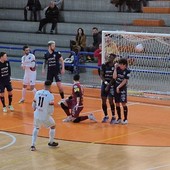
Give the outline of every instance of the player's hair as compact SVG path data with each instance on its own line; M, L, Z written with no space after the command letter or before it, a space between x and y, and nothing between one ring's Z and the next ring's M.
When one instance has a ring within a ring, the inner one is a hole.
M44 83L45 86L51 86L52 82L50 80L46 80Z
M52 46L50 45L55 44L55 41L48 41L48 46Z
M26 51L24 50L30 47L28 45L24 45L23 47L23 51Z
M0 52L0 58L4 56L6 53L7 52Z
M81 75L78 74L74 75L73 80L75 81L79 81L80 80L80 76Z
M94 29L98 30L98 28L96 27L91 28Z
M118 63L121 64L126 65L127 67L128 63L127 59L123 58L121 58Z

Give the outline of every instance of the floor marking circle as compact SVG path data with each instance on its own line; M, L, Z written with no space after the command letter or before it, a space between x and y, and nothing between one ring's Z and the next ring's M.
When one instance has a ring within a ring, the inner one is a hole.
M13 139L12 140L9 144L8 144L2 147L0 147L0 150L4 149L11 146L16 142L16 138L12 135L6 132L0 132L0 134L3 134L8 136Z

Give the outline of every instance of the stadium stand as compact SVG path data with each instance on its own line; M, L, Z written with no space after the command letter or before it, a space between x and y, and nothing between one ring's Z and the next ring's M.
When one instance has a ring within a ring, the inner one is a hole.
M168 11L170 8L170 1L149 1L149 6L143 9L144 13L124 13L116 12L117 8L110 4L110 0L103 1L93 0L80 1L78 0L64 0L64 4L60 16L60 18L55 35L45 34L36 35L35 33L37 30L39 22L27 22L23 21L23 8L26 4L26 0L19 0L15 1L11 0L5 1L6 0L1 0L0 5L0 11L1 9L0 18L0 35L1 33L0 45L16 46L20 46L24 44L30 44L33 48L40 47L46 47L46 42L51 39L56 40L57 44L59 50L65 50L69 48L69 41L74 38L75 32L78 27L83 27L87 36L87 44L89 44L91 40L91 27L96 26L101 30L120 30L131 31L146 32L169 33L170 22L169 18L170 14L168 12L164 13L159 12L159 14L157 9L163 9L166 7ZM43 0L41 3L43 8L47 6L49 2L48 0ZM47 32L49 32L51 26L49 23L46 28ZM41 16L43 16L44 11L41 11ZM152 11L152 13L148 12L148 8ZM136 24L135 20L137 20L140 24ZM155 13L153 10L155 8ZM151 20L153 22L148 22Z

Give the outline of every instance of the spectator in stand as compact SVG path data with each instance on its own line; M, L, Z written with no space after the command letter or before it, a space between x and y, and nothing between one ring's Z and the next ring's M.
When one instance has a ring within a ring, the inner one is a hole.
M98 68L99 66L98 70L98 74L100 77L100 69L102 62L102 44L99 44L99 48L95 50L94 54L94 58L95 56L98 60Z
M54 30L58 21L59 11L59 10L54 1L51 1L48 8L46 9L45 14L45 18L41 20L40 21L39 28L37 32L38 33L42 33L42 29L44 26L45 25L48 23L52 23L52 25L50 33L53 34L54 34Z
M92 29L93 43L93 44L86 48L86 51L89 52L93 52L97 49L99 48L99 44L101 43L101 38L102 40L101 35L101 31L99 31L97 27L93 27ZM87 58L88 61L94 60L93 56L88 55Z
M34 21L37 21L37 11L41 10L41 5L39 0L28 0L27 3L27 4L24 8L24 21L27 21L27 15L28 11L32 11L34 15Z
M76 44L78 47L79 51L84 51L84 50L86 46L86 35L84 34L84 30L82 28L78 28L77 30L77 34L75 39L76 43Z

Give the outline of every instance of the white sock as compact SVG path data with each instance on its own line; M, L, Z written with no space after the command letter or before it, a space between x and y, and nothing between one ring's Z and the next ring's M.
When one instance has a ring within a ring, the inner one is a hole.
M34 88L32 91L35 96L35 93L38 91Z
M26 88L23 88L22 91L22 99L25 100L26 92Z
M32 146L35 146L36 140L38 135L39 129L35 128L34 129L32 135Z
M50 129L49 134L49 143L53 143L54 141L55 133L55 129Z

